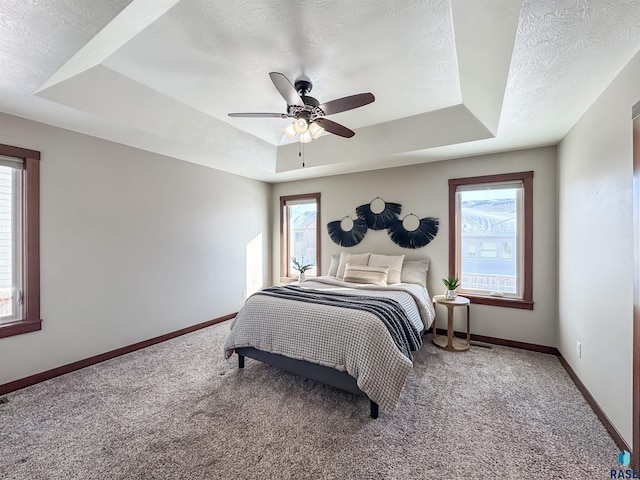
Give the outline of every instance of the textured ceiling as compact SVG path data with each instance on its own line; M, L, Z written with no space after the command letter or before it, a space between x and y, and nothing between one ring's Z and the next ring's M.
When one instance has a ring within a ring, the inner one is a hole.
M21 116L265 181L282 181L557 143L640 47L640 8L638 1L534 0L403 0L374 2L367 0L109 0L8 0L0 3L0 111ZM355 93L372 92L376 97L374 104L330 117L357 132L350 140L328 134L305 146L306 169L300 169L297 144L285 144L281 138L286 119L228 118L227 112L284 112L286 106L268 77L270 71L280 71L292 80L304 74L315 84L311 95L323 102Z
M545 128L551 135L553 131L566 132L575 123L576 115L584 112L612 78L640 47L640 7L637 1L529 0L524 3L518 28L507 86L499 133L504 134L522 133L529 121L537 125L546 124ZM562 115L564 108L569 108L571 115Z
M0 86L4 89L32 94L36 90L122 10L132 0L76 0L60 1L38 0L3 0L0 5Z

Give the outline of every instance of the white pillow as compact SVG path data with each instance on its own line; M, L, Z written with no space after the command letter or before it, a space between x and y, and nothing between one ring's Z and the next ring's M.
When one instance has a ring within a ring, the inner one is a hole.
M396 284L401 282L401 273L403 266L405 255L388 255L370 254L368 266L388 266L389 268L387 284Z
M387 278L389 267L356 265L348 263L345 269L345 274L343 280L346 282L363 284L382 285L387 285Z
M362 265L367 266L370 254L371 253L355 254L350 254L345 252L341 252L340 256L338 269L336 275L337 279L343 279L344 275L347 262L353 265Z
M336 277L338 269L340 256L338 255L332 255L331 257L331 261L329 269L327 273L328 276L331 276Z
M422 260L406 260L404 261L401 273L401 283L413 283L421 285L426 288L426 279L429 266L429 259L424 259Z

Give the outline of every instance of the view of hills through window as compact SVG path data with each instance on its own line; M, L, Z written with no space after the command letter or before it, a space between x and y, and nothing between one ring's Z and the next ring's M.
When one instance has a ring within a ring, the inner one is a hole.
M503 188L499 189L464 191L458 192L461 217L461 249L459 253L461 262L461 288L464 290L503 294L511 296L518 294L518 282L517 277L519 252L518 235L518 188Z

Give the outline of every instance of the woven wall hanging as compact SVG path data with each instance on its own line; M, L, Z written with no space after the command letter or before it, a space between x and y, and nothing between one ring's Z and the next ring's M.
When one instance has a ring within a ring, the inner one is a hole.
M388 233L392 241L403 248L407 248L414 249L423 247L429 243L437 234L439 226L439 219L431 217L420 218L416 215L411 213L402 219L390 220L388 228ZM404 225L404 221L408 218L413 216L419 220L418 226L413 230L407 230Z
M327 225L327 230L332 241L337 244L344 247L350 247L356 245L362 241L367 231L367 226L365 220L361 218L358 218L354 220L349 216L345 216L340 220L329 222ZM345 231L342 227L342 221L348 218L353 222L351 229Z
M386 230L389 236L393 242L403 248L416 249L426 246L436 236L439 226L439 219L432 217L419 218L416 214L411 213L400 219L401 204L386 202L377 196L368 204L361 205L356 208L357 219L353 220L350 216L345 216L340 220L329 222L327 228L330 237L333 242L345 248L359 244L364 237L368 229L377 230ZM349 219L353 224L350 229L344 230L343 225L344 219ZM405 220L414 220L415 227L411 227Z
M367 228L374 230L383 230L389 227L389 221L397 220L401 210L401 205L396 203L389 203L378 197L376 197L368 204L361 205L356 208L356 213L358 217L365 220ZM377 204L375 210L380 210L378 213L374 212L373 204Z

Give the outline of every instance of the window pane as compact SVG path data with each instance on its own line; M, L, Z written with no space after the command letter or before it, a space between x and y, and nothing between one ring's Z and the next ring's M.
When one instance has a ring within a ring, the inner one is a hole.
M519 236L518 231L519 193L522 189L513 187L492 189L480 187L476 190L468 188L458 193L460 220L459 230L461 238L462 251L468 254L460 255L461 267L461 289L481 293L496 293L508 296L520 296L517 255ZM476 256L476 245L478 245L478 251Z
M288 231L290 235L289 244L289 271L293 274L297 275L297 271L293 268L292 258L295 257L300 264L315 264L316 259L317 219L317 205L315 200L308 200L303 202L296 202L292 204L287 203L288 214L287 217L289 220ZM304 273L308 276L315 276L317 271L317 266L315 265Z
M14 278L13 264L14 252L13 244L16 232L14 209L13 169L5 166L0 166L0 321L13 316L14 312L12 300L12 294Z

